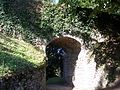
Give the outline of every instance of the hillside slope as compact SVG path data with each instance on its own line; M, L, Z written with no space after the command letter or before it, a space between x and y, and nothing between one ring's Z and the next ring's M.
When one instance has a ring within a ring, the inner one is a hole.
M5 75L9 76L13 74L14 72L18 72L25 71L25 70L39 67L42 65L43 65L43 63L44 55L42 50L40 51L41 50L36 50L32 45L21 40L16 39L8 37L2 34L0 34L0 77L3 76L7 76Z

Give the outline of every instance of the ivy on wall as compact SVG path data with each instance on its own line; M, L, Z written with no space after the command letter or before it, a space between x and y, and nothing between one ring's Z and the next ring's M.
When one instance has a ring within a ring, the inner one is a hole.
M34 0L5 0L7 1L1 0L0 3L0 33L4 33L6 35L17 38L25 40L28 42L32 43L35 37L36 38L37 37L45 39L49 41L52 37L56 36L60 36L65 34L69 34L83 39L85 44L87 48L92 47L93 50L94 48L94 53L96 56L96 61L98 65L99 66L104 64L110 74L113 68L113 71L117 71L120 66L120 61L119 63L120 58L118 54L120 51L119 47L120 43L119 44L120 38L120 34L119 30L120 28L119 24L120 26L119 6L117 9L116 6L120 3L116 4L113 4L120 1L117 0L112 2L113 5L111 8L111 2L108 3L109 0L94 0L97 1L92 0L91 3L88 3L89 0L69 0L72 2L65 2L66 0L63 3L55 5L56 4L52 4L49 2L41 2ZM109 39L105 42L97 43L97 48L96 46L91 44L92 40L91 35L96 30L105 37ZM113 76L109 75L111 76L107 78L112 82L116 77L116 73L114 73ZM94 4L92 7L92 3L93 3L99 3L98 7ZM93 7L95 6L96 10L94 12ZM105 5L107 5L105 10L104 7ZM79 1L81 3L81 7L79 3ZM99 6L101 6L102 5L101 9ZM95 13L94 15L92 14Z

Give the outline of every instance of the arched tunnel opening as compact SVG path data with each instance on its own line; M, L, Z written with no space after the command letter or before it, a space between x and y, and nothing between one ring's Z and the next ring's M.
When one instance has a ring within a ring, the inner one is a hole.
M74 72L76 64L76 60L78 59L78 56L80 52L81 48L81 44L76 40L70 37L58 37L60 38L56 38L51 41L46 47L46 54L47 58L48 58L46 62L47 62L46 73L46 77L48 84L52 83L53 84L58 84L57 82L60 82L60 84L63 83L61 84L67 85L73 87L74 87L73 82L75 77L74 76ZM51 82L55 82L56 83L53 83ZM57 77L57 81L56 79Z
M65 54L66 54L65 49L57 45L53 44L54 45L48 44L50 45L46 47L46 51L47 57L48 58L47 61L47 65L46 72L47 70L46 74L47 72L46 77L48 81L49 78L56 77L62 77L63 75L63 62Z

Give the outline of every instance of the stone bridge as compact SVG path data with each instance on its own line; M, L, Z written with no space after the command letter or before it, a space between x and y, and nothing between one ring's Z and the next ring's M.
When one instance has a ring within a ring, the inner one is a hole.
M97 69L96 68L96 64L94 56L94 54L91 58L92 52L92 51L88 49L85 48L85 45L84 45L82 40L67 36L63 36L65 37L61 37L53 39L46 47L51 47L52 45L56 45L60 47L65 49L66 54L64 55L63 68L63 77L60 78L63 78L65 80L66 84L64 85L59 85L55 84L51 85L47 85L47 90L97 90L101 83L102 88L105 88L105 89L99 89L102 90L110 90L104 87L106 87L107 82L106 78L106 74L107 75L104 70L104 66L102 66ZM120 90L120 89L109 89L112 90ZM102 82L101 80L102 78Z

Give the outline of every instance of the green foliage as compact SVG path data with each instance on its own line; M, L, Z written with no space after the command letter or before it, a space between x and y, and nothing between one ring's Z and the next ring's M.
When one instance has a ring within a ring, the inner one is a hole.
M42 2L34 0L16 0L12 1L6 0L7 1L1 0L0 5L0 32L6 34L4 35L10 36L16 38L20 38L27 41L28 42L33 43L32 40L37 37L40 36L42 38L44 37L45 33L40 27L40 22L41 18L40 11L42 6Z
M96 4L98 4L96 8L96 10L100 9L98 10L102 11L110 13L119 14L120 16L120 1L118 0L96 0L95 3Z
M112 62L109 64L112 64L113 71L117 70L116 66L117 67L119 67L120 63L119 61L120 59L116 53L119 53L119 34L120 36L119 27L120 24L119 19L120 9L119 0L60 0L60 4L55 5L48 2L43 2L43 5L42 3L35 0L0 0L0 33L2 33L5 35L16 38L20 40L22 39L28 42L33 43L33 39L37 38L35 37L43 38L49 41L54 36L68 34L82 38L84 40L84 44L88 47L92 46L95 51L94 52L97 58L96 61L98 65L98 66L103 65L103 64L109 67L108 71L110 76L109 79L110 81L114 80L116 74L112 75L110 71L112 71L109 65L108 66L108 62ZM6 41L6 36L4 36L5 40L4 39L0 39L1 40L0 45L1 50L0 54L6 57L6 61L10 61L8 57L5 56L12 56L11 57L13 61L19 59L22 62L26 60L31 60L28 62L33 63L35 58L36 61L40 57L32 56L36 54L28 51L33 47L29 44L26 45L32 47L26 47L23 45L24 43L15 39L10 39L11 42L13 41L17 43L17 44ZM99 43L98 42L98 47L94 47L95 46L91 44L92 39L90 37L93 32L94 34L94 30L98 30L104 37L109 37L107 42ZM4 70L6 71L10 70L9 69L6 64ZM2 63L1 68L3 68L5 59L4 58ZM15 64L16 65L11 68L15 68L18 65L17 67L21 67L17 64ZM106 14L105 14L100 11L106 12ZM22 66L27 66L26 63ZM115 13L119 15L116 17ZM117 45L116 47L116 43L117 41ZM114 18L111 20L109 19ZM20 45L21 47L17 46ZM113 23L110 22L112 21ZM110 43L112 42L113 44ZM27 48L29 49L24 49Z
M70 17L69 18L70 15L69 13L69 16L67 15L65 15L65 14L67 10L65 9L67 9L64 5L62 6L55 6L54 4L54 6L51 4L46 3L45 5L44 3L44 9L42 15L42 20L41 27L51 27L54 31L53 36L56 36L54 35L64 32L67 28L68 27L63 27L68 25L64 25L67 24L69 22L70 18ZM69 27L69 24L68 26Z
M65 3L73 7L70 9L78 7L86 8L90 8L94 9L94 14L101 12L101 11L115 14L119 14L120 16L120 1L118 0L60 0L60 3Z
M0 34L0 76L1 76L9 75L15 72L23 71L29 69L40 67L43 63L43 60L44 56L42 51L40 51L36 50L33 46L28 43L25 43L24 41L12 38L10 38L4 35Z
M120 21L120 16L118 15L112 14L110 15L106 13L101 13L96 20L95 26L96 25L99 31L102 35L105 35L103 36L108 38L107 39L106 41L97 43L96 47L94 47L94 54L96 55L95 60L98 66L98 67L102 65L105 65L106 69L105 69L108 73L108 77L107 77L109 81L108 84L114 81L116 78L120 73L119 66L120 68L120 54L119 56L120 48L120 30L119 32L120 26L119 27Z
M109 80L108 84L112 82L116 79L117 75L118 77L120 73L119 66L120 68L120 58L119 54L120 50L120 40L118 39L112 38L108 40L109 41L99 43L97 47L93 49L95 49L94 52L95 56L96 54L95 60L98 66L98 67L102 65L105 65L106 68L105 69L108 73L107 79Z
M116 13L115 9L108 11L113 8L111 7L106 6L106 8L100 7L100 4L104 5L104 4L109 2L104 1L98 2L97 1L97 0L87 4L88 0L85 1L85 4L81 2L82 3L81 6L79 0L72 1L74 0L64 0L61 4L53 5L55 4L45 3L42 15L42 25L44 28L44 25L51 27L54 31L54 35L53 36L68 34L82 38L84 40L84 44L85 44L87 48L89 48L94 51L95 56L95 60L97 64L98 67L104 65L106 66L106 72L108 72L108 76L107 79L109 80L108 84L114 81L119 73L118 67L119 68L120 66L120 59L119 54L120 50L119 44L120 46L119 40L120 34L119 30L120 28L119 23L120 25L120 16ZM90 43L94 40L91 37L91 36L94 32L98 31L102 36L107 38L107 41L103 42L98 42L96 41L97 44L94 44ZM93 12L95 16L95 17L92 16ZM91 8L92 3L94 3L92 7ZM109 3L110 4L112 5L112 3ZM94 9L89 9L92 8Z
M65 3L73 7L74 9L74 7L78 7L91 8L95 8L96 4L95 6L95 0L59 0L61 4L62 3Z
M69 5L67 6L66 4L54 5L53 5L49 3L45 3L44 5L43 12L41 14L42 18L40 19L42 19L41 22L41 26L42 28L46 27L50 27L54 30L53 35L54 36L63 35L67 34L76 35L83 38L83 34L84 36L85 34L84 39L88 40L89 39L85 36L89 36L91 32L91 28L92 20L89 24L88 21L88 17L86 18L85 14L84 16L84 11L81 11L81 15L80 16L75 13L77 12L75 9L76 12L71 11L74 10L70 8L73 8ZM86 19L83 19L84 18Z
M43 51L38 51L30 44L29 43L31 43L33 44L33 40L40 36L40 33L38 33L40 30L38 21L40 21L40 10L42 3L38 1L34 0L0 0L0 76L5 76L18 71L18 72L23 70L24 71L28 69L35 68L41 66L43 61ZM28 43L27 43L25 42L30 42Z

